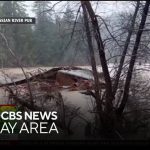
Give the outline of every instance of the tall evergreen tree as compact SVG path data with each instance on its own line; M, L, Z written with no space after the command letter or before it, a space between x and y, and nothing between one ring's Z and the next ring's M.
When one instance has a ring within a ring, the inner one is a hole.
M33 11L35 12L37 20L37 24L35 25L34 38L35 36L34 42L36 53L38 61L37 63L39 64L46 65L51 63L53 58L53 51L54 53L53 47L55 39L54 37L55 35L55 25L53 20L52 17L51 11L45 11L48 10L50 8L50 4L52 3L45 1L35 1L34 3L34 7Z
M30 40L32 36L32 34L31 25L27 25L13 24L11 25L7 24L3 24L5 25L1 25L1 31L6 37L8 41L9 45L13 50L19 59L23 61L24 60L26 59L28 49L30 44ZM1 4L1 17L23 17L27 16L25 6L22 2L16 1L3 1ZM4 47L5 51L2 53L5 53L5 64L7 65L11 65L16 61L12 57L8 51L4 45Z

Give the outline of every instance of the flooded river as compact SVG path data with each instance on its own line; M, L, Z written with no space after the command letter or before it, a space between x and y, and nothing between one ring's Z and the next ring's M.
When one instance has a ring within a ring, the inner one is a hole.
M79 93L82 91L61 91L63 98L66 102L73 105L77 107L80 107L80 111L83 118L87 120L92 120L93 116L94 115L89 112L92 110L93 106L93 101L90 96L86 96L86 95ZM21 69L19 68L3 68L5 69L0 69L0 84L9 83L13 81L19 80L24 78L24 76ZM76 122L72 128L76 131L73 137L73 139L83 139L84 137L84 133L85 121L81 120L83 119L78 118L78 120L75 120ZM6 104L8 103L8 99L7 94L2 87L1 89L0 87L0 104ZM144 71L144 70L140 73L139 77L143 76L143 80L145 80L145 78L148 82L150 80L150 76L149 69L148 71ZM25 72L33 72L31 73L38 72L36 71L40 68L35 68L35 67L33 68L24 68ZM50 69L53 67L39 67L42 69L40 69L41 71ZM111 74L111 78L114 74L114 71L112 71L112 64L110 68L109 66L109 70ZM88 69L92 69L91 68L90 66L80 66L80 67ZM143 66L138 66L138 68L146 68ZM101 72L101 68L99 67L98 66L98 71ZM81 133L79 138L78 133ZM148 69L150 68L149 65L147 69ZM71 140L71 137L70 138Z
M64 90L66 91L61 91L63 98L65 101L65 102L78 108L80 108L80 115L86 120L91 120L93 117L91 113L90 112L92 109L92 103L93 101L91 97L80 93L82 91L68 91ZM6 83L10 83L10 82L19 80L24 78L24 76L22 70L18 68L7 68L3 69L0 69L0 83L2 84ZM74 120L75 124L73 124L72 128L75 132L76 131L73 137L73 139L80 139L84 138L84 127L86 122L81 118L79 118ZM0 87L0 105L3 104L8 104L8 98L7 94L2 87L1 89ZM38 72L36 71L40 68L24 68L25 72L33 72L31 73ZM42 71L46 69L47 70L52 68L50 67L43 67L39 70L43 70ZM90 70L90 67L86 66L88 67L82 67L85 68L89 68ZM78 132L79 134L80 132L80 138L79 136Z

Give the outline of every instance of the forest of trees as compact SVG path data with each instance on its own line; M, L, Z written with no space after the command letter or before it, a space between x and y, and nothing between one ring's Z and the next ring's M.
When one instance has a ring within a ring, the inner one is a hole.
M18 24L8 25L9 24L0 25L0 30L6 37L9 43L9 46L12 48L16 55L24 66L41 66L65 65L72 64L76 62L76 64L87 64L88 60L85 56L84 60L83 58L86 54L86 47L82 44L80 32L76 33L76 34L73 38L73 42L69 43L71 36L72 29L74 24L75 16L71 9L69 5L67 7L61 18L57 15L52 15L52 10L47 12L43 12L51 7L51 2L35 1L33 5L33 11L36 15L36 25L16 25ZM0 1L0 17L27 17L26 8L23 2L15 1ZM6 67L4 66L11 67L16 66L15 62L9 53L6 49L5 45L1 45L0 50L1 50L0 55L0 62L1 66ZM82 27L82 17L80 16L77 21L78 22L77 27L79 31Z
M131 136L134 137L134 132L138 132L135 135L140 137L144 132L143 137L150 138L150 136L146 130L150 130L149 126L150 122L149 104L150 88L149 81L143 74L148 76L149 72L145 73L144 71L150 71L143 64L149 65L150 51L149 28L150 21L149 8L150 2L146 1L126 2L133 6L129 12L123 11L117 14L111 14L105 17L97 14L92 2L88 1L80 1L74 2L76 4L76 11L71 8L72 2L66 4L66 8L62 9L61 15L53 10L54 5L47 1L35 1L33 5L33 11L36 15L36 25L0 25L0 32L7 38L10 49L9 49L5 39L1 37L0 54L0 61L1 67L17 67L16 61L10 52L11 48L15 54L15 56L21 64L19 67L34 66L64 66L89 65L92 67L93 79L93 90L86 91L88 95L92 96L94 99L94 104L92 112L95 114L94 123L94 130L92 134L93 137L99 136L103 139L127 139ZM0 4L0 17L20 17L27 16L23 3L18 1L2 1ZM101 79L98 73L97 65L101 65L101 71L105 85L104 90L100 84ZM32 92L27 77L25 76L28 84L28 88L31 96L30 99L33 102ZM146 114L147 118L145 119L145 114L138 110L147 110ZM112 75L109 66L112 62L113 77ZM143 130L143 126L148 127ZM128 112L124 112L127 108ZM99 7L98 2L96 7Z
M85 39L86 36L84 32L83 15L80 9L76 11L72 10L70 3L66 3L66 8L64 8L62 13L54 13L53 6L50 1L34 1L32 9L36 16L36 24L32 25L28 24L24 25L13 24L13 25L6 24L0 25L0 30L6 37L9 43L9 45L15 53L18 58L24 66L44 66L67 65L90 65L87 43ZM101 24L102 35L106 46L106 56L110 62L118 62L118 57L113 57L116 55L121 55L120 47L125 41L126 36L130 19L132 16L131 12L121 12L123 13L110 15L103 19L100 18L99 20ZM19 1L0 1L0 17L28 17L27 9L24 3ZM11 56L11 55L6 49L5 44L1 44L0 49L0 65L3 67L15 67L16 65L15 60ZM147 57L144 59L148 61ZM113 33L110 35L109 33ZM113 37L115 37L115 41ZM137 23L138 25L138 18ZM143 60L143 54L142 57Z

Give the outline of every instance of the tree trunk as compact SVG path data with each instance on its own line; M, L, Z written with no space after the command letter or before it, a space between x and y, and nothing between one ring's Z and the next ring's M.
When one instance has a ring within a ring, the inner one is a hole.
M131 58L128 71L125 83L123 97L120 105L117 111L118 114L121 115L124 109L127 102L127 101L129 94L130 82L131 82L133 70L136 59L136 57L138 49L140 43L141 37L145 24L149 8L150 2L150 1L146 1L143 11L141 21L140 23L138 32L137 32L135 44L133 49Z
M104 50L104 46L102 41L101 36L99 29L98 21L96 16L91 5L89 1L84 1L82 2L86 7L88 12L91 19L92 24L94 32L94 34L97 44L99 52L99 55L101 63L102 69L104 74L104 78L106 83L106 103L105 112L110 113L111 113L113 109L113 105L112 102L114 98L113 96L112 89L112 84L108 68L106 59Z
M99 84L99 80L97 71L95 58L94 51L93 47L92 42L91 34L88 20L88 16L87 11L84 4L83 5L82 0L81 2L83 11L84 18L84 22L86 31L87 40L90 54L91 62L91 64L93 72L94 79L95 85L94 83L95 87L95 97L96 101L97 109L99 116L100 120L101 118L101 110L102 112L101 103L100 95L99 93L100 89Z
M131 26L129 28L127 39L126 39L124 47L120 61L118 69L116 75L116 77L113 88L113 91L114 97L118 88L118 85L120 77L124 62L125 58L128 48L128 47L130 43L130 41L134 27L135 22L136 18L139 8L140 3L138 0L137 3L133 17L131 22Z

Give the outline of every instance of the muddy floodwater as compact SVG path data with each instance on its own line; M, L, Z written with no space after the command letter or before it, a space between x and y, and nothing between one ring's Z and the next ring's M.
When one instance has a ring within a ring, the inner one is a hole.
M89 96L86 96L82 94L78 91L70 91L72 92L66 91L62 91L62 94L65 99L71 103L72 103L80 107L81 107L84 112L89 110L91 107L91 101ZM21 69L19 68L2 68L4 69L0 69L0 84L9 83L13 81L18 81L16 80L24 79L24 75ZM143 70L138 74L141 81L141 75L144 81L145 80L150 80L150 75L149 71L150 69L150 65L148 64L143 64L145 65L136 66L134 67L138 69L143 68L148 70ZM27 67L29 68L24 68L25 72L27 73L31 72L33 74L36 72L41 71L45 71L49 69L52 69L52 67ZM7 96L6 92L1 88L0 89L0 104L6 104L8 99ZM113 77L114 73L115 68L114 70L115 65L113 64L109 64L109 66L110 76ZM89 69L91 70L91 67L89 66L80 66L78 67ZM101 67L98 66L97 68L100 73L102 71Z
M81 95L81 91L72 91L62 90L61 93L66 103L73 105L79 108L80 108L80 115L86 120L90 120L91 122L95 114L90 113L93 107L93 104L94 100L89 96L82 94ZM19 68L3 68L5 69L0 69L0 84L9 83L13 81L18 81L16 80L24 79L24 76L22 70ZM75 132L76 133L72 136L68 138L70 139L84 139L84 130L86 122L81 118L78 118L73 121L76 123L72 125L72 128ZM138 75L138 77L136 74L136 78L140 80L147 80L149 83L150 79L150 75L149 70L150 70L150 66L149 64L146 66L137 66L135 67L139 69L141 68L148 69L146 70L142 70ZM2 104L6 104L8 103L8 99L7 94L2 87L1 89L0 87L0 105ZM45 71L52 68L53 67L41 67L39 68L24 68L25 72L29 72L33 73L33 74L39 70L40 71ZM113 66L112 64L109 68L110 74L112 78L114 74ZM81 66L79 67L88 69L92 70L90 66ZM101 72L101 67L98 67L98 71ZM79 138L78 133L80 133L80 137ZM31 138L32 140L32 137Z
M88 120L92 120L93 116L94 115L89 112L92 110L93 101L91 97L80 93L82 91L69 91L63 90L65 91L61 91L61 93L65 102L74 106L80 108L80 114L84 119ZM3 83L8 83L10 82L19 80L24 78L24 76L22 70L19 68L3 68L5 69L0 69L0 83L5 84ZM68 138L72 139L70 138L76 139L80 139L84 138L84 130L85 124L86 122L81 118L77 118L79 119L74 119L74 123L75 122L72 126L72 129L77 132L71 137ZM8 98L7 94L2 87L1 89L0 87L0 105L3 104L8 104ZM53 68L51 67L40 67L40 69L38 68L24 68L25 72L30 72L32 73L37 72L38 69L42 71L47 70ZM87 66L88 67L82 67L85 68L91 69L91 68ZM80 133L80 137L79 138L78 133Z
M69 99L69 102L81 107L84 111L87 107L91 107L89 105L89 101L91 101L91 97L90 99L89 96L86 96L82 94L78 91L62 91L62 96L63 94L64 99L68 101ZM5 69L0 69L0 83L4 84L5 83L10 83L10 82L19 80L24 78L24 75L21 69L19 68L3 68ZM6 104L7 102L7 95L5 91L4 92L3 88L0 88L0 104ZM46 70L53 68L51 67L40 67L40 69L38 68L24 68L25 72L29 72L33 73L38 71L39 70L43 71ZM90 67L87 66L85 67L82 68L86 68L90 69Z
M24 76L22 70L19 68L2 68L4 69L0 69L0 84L8 83L16 80L20 80L20 79L24 78ZM0 104L7 104L8 100L7 93L2 89L4 88L0 88ZM25 70L24 68L25 72L31 72L36 70L39 68L25 68ZM48 67L46 68L42 68L45 69L49 69Z

